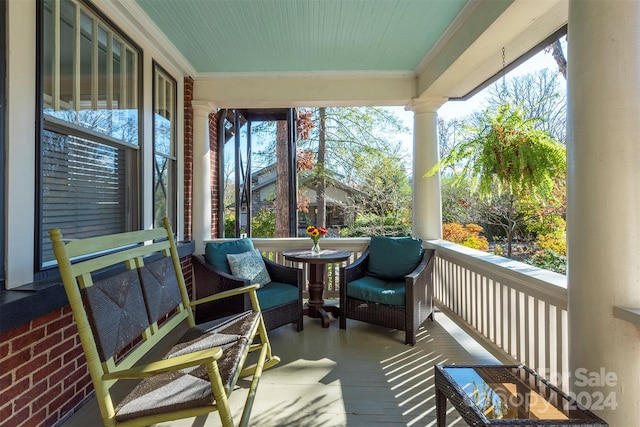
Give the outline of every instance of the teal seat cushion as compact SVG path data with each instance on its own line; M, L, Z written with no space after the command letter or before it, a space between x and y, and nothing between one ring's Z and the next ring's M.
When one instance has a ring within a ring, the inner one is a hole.
M398 306L405 306L405 282L388 282L384 280L370 276L365 276L348 283L346 292L349 297L372 302Z
M205 258L209 263L213 265L215 269L228 274L232 274L227 258L227 254L237 254L247 252L253 250L254 248L252 241L246 237L242 239L220 243L207 243L205 247Z
M271 282L258 289L257 294L258 300L261 310L264 310L297 300L298 298L298 289L294 286L278 282Z
M374 236L370 238L369 251L368 275L392 282L404 281L404 277L415 269L421 261L423 253L421 239L406 237L395 237Z

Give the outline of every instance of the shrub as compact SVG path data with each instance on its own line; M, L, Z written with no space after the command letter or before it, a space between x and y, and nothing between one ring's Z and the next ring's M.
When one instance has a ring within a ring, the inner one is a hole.
M535 243L543 249L551 251L558 255L566 257L567 252L566 237L565 233L562 231L558 231L550 233L538 237Z
M379 226L373 225L342 228L340 232L340 237L359 237L382 236L402 237L411 236L411 226L407 224L399 224L397 225L391 225Z
M468 236L461 244L461 245L475 249L483 251L488 251L488 242L486 238L481 236Z
M488 250L488 241L484 236L480 236L480 234L483 230L483 228L476 224L471 224L463 225L456 223L448 223L443 225L443 239L452 242L475 249L486 251Z
M402 237L407 236L411 236L411 225L410 221L399 221L395 218L389 216L385 217L369 213L359 213L352 226L340 229L340 237L359 237L382 236Z
M551 250L547 249L543 249L535 254L530 260L530 263L535 266L562 274L566 274L566 264L567 260L565 256L558 254Z
M548 215L537 215L528 221L527 222L525 227L528 232L533 233L539 236L555 233L560 233L566 231L566 222L562 216L550 214Z
M227 215L226 217L225 215L224 226L224 237L235 237L236 232L235 225L235 215Z
M496 243L494 246L494 251L492 252L496 255L500 256L504 256L504 249L502 246L502 245Z

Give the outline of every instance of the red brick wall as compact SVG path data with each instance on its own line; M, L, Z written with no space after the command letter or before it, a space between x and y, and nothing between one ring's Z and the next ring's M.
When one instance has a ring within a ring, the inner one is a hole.
M67 306L0 335L0 387L2 391L0 399L0 418L6 426L27 425L38 426L42 425L47 426L53 425L82 402L93 390L76 327L72 319L71 308Z
M193 188L193 135L194 117L192 105L194 80L187 76L184 80L184 173L184 240L188 241L192 239L192 216Z
M192 296L192 299L195 299L195 294L193 290L193 282L192 263L191 256L186 256L188 257L181 258L180 261L182 271L188 293L188 294Z
M218 229L218 216L219 202L218 179L218 141L217 137L218 127L218 113L211 113L209 116L209 136L210 158L211 180L211 220L212 238L215 238L219 236Z
M66 306L0 335L0 426L53 426L78 409L84 401L93 395L93 388L75 324L73 320L70 306ZM190 295L192 291L192 271L191 256L180 259L183 273ZM92 425L101 425L101 420L97 419Z

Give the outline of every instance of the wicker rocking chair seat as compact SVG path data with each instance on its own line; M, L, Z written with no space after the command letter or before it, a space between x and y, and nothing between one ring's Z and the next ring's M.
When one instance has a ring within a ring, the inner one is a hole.
M215 400L212 395L209 376L204 366L200 366L159 375L142 380L118 406L116 410L116 421L121 422L145 416L215 405ZM258 323L255 319L260 313L248 311L239 315L233 316L199 325L189 330L167 354L165 359L216 347L223 349L223 355L217 362L223 386L228 395L240 372L242 355L249 344L250 337L254 335Z

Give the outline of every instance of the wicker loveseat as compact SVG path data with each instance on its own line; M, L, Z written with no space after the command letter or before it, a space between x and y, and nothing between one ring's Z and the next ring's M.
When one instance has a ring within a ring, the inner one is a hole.
M301 270L281 265L261 257L263 263L270 280L258 289L257 294L262 314L267 330L271 330L287 324L294 324L297 331L301 331L303 327L302 314L302 299L303 279ZM233 275L228 260L228 255L244 254L254 250L252 240L244 238L220 243L207 243L204 255L193 255L194 278L196 298L203 298L220 292L245 286L254 283L253 279L244 278ZM212 320L217 317L247 310L251 303L249 299L242 294L219 303L218 301L200 305L196 310L195 318L198 323Z
M413 238L396 238L375 236L371 238L370 245L356 262L340 270L340 328L345 330L347 318L405 331L405 344L415 345L417 329L428 318L433 319L433 283L432 279L434 256L434 250L423 250L421 240Z

